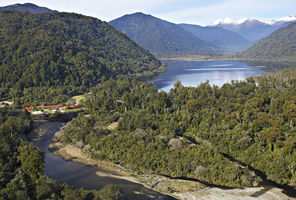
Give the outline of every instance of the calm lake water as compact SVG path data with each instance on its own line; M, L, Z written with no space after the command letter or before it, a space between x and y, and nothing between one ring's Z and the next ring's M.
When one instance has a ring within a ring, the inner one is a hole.
M41 151L45 153L45 166L44 173L49 177L56 180L58 184L66 183L75 187L75 188L96 189L100 189L106 185L113 184L119 187L125 194L128 199L137 200L137 199L142 200L158 199L161 200L173 200L174 198L164 195L152 190L146 188L142 185L125 180L106 176L100 176L95 173L98 172L107 172L112 174L112 172L97 168L93 166L87 166L80 163L65 160L55 155L48 150L48 146L51 142L53 136L63 125L63 123L58 123L55 128L49 131L45 134L41 136L35 144L39 147Z
M231 82L231 80L244 80L248 77L253 76L257 76L266 72L266 66L262 65L257 65L252 66L242 62L232 61L165 61L166 65L167 65L165 73L160 74L153 78L151 82L153 82L159 90L167 92L171 89L176 81L180 80L183 86L193 86L195 87L201 83L207 81L212 85L222 86L224 83Z

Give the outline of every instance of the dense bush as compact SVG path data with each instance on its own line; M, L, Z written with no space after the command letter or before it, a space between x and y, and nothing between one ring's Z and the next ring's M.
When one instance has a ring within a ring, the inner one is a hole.
M140 173L152 172L174 177L193 178L213 184L228 186L241 186L255 184L262 181L246 168L224 156L226 154L235 159L263 172L269 179L282 184L295 184L296 159L296 128L296 101L295 80L296 70L289 69L275 73L263 75L254 79L250 78L246 81L227 83L220 88L216 86L211 86L207 83L203 83L196 87L183 87L178 81L169 93L159 92L152 84L138 83L131 83L111 80L98 86L88 98L86 104L87 112L92 115L87 119L81 115L68 124L65 130L66 135L61 139L65 142L80 141L91 146L91 150L94 157L110 161L132 169ZM107 125L116 121L120 122L116 130L107 130Z
M0 99L7 98L26 104L39 102L39 104L51 102L64 101L71 95L85 92L91 87L110 77L114 77L118 75L125 76L150 75L158 71L161 64L154 56L128 39L125 35L117 31L108 24L97 19L76 14L64 13L57 13L35 14L23 12L11 11L0 11Z

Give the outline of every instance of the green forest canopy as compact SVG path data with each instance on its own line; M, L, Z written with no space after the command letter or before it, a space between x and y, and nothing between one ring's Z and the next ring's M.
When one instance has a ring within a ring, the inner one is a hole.
M280 184L296 184L296 90L296 69L288 69L276 73L259 76L255 81L252 77L246 81L227 83L220 88L216 86L211 86L207 83L203 83L196 87L183 87L178 81L169 93L157 92L157 88L151 84L110 80L98 86L88 98L86 105L87 113L92 115L88 118L81 115L68 124L65 130L66 134L61 138L61 142L76 144L76 142L91 146L91 152L95 158L110 161L141 173L153 172L173 177L191 178L216 185L236 187L256 185L266 179L274 181ZM225 154L262 172L266 177L255 176L253 172L224 156ZM105 128L108 124L119 121L119 127L115 130L109 130Z
M86 91L91 87L97 85L102 80L106 80L111 77L131 75L150 75L159 70L161 63L151 54L131 41L123 34L117 31L107 23L94 18L88 17L82 15L67 13L57 13L35 14L25 12L9 11L0 11L0 99L11 99L20 100L23 104L35 102L43 103L66 100L69 94L81 93Z

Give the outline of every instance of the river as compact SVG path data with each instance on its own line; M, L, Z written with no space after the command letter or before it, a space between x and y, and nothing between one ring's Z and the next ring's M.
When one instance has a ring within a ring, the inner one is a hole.
M175 199L146 188L142 185L125 180L112 177L96 175L96 172L105 172L113 174L111 172L91 166L86 166L80 163L65 160L51 153L48 149L48 147L55 132L59 130L63 125L63 123L56 123L56 125L40 137L35 143L45 154L45 174L51 178L57 180L57 183L66 183L77 188L94 189L99 189L108 184L118 185L129 199L138 199L142 200L151 199ZM256 64L247 64L242 62L232 61L166 61L167 67L166 72L158 75L151 80L159 89L167 92L173 87L174 83L179 79L184 86L196 86L199 84L208 80L211 85L215 85L222 86L224 83L231 82L231 80L244 80L250 76L257 76L271 70L271 68L264 64L254 63ZM281 67L282 68L287 67L291 64ZM295 191L292 188L292 193Z
M112 172L97 168L93 166L87 166L81 163L64 160L60 157L55 155L48 150L48 146L51 142L54 135L65 123L51 122L46 122L43 124L50 124L49 128L34 142L45 155L45 168L44 173L49 177L56 180L58 184L66 183L75 187L75 188L94 189L100 189L108 184L113 184L119 187L124 193L128 199L137 200L149 200L153 199L164 200L170 200L175 198L161 194L157 192L147 188L140 184L135 183L122 179L111 177L97 175L97 172L102 172L98 174L112 174ZM265 182L266 187L260 187L236 189L232 189L232 190L214 187L207 187L206 190L199 190L194 193L181 193L176 195L182 199L184 198L189 199L199 199L200 196L203 199L241 199L242 195L248 197L259 197L263 200L278 199L291 199L296 198L295 192L295 188L290 186L278 184L270 181Z
M52 138L57 131L65 124L61 123L54 123L55 125L44 133L38 139L34 144L38 146L41 151L45 153L45 166L44 173L49 177L56 180L58 184L66 183L75 187L75 188L94 189L100 189L104 186L108 184L113 184L117 186L124 192L128 199L134 199L145 200L156 199L165 200L174 199L173 197L167 196L146 188L142 185L125 180L106 176L103 177L96 174L96 172L102 172L113 173L108 171L91 166L87 166L83 164L75 162L65 160L55 155L48 150L48 146L51 142Z

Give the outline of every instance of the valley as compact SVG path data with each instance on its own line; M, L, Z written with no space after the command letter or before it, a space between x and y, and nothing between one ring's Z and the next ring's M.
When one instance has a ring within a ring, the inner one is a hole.
M34 138L34 143L40 147L41 151L46 153L45 158L46 163L45 174L61 183L65 182L71 185L78 187L82 186L86 189L97 189L109 182L116 185L123 190L128 198L135 199L141 198L142 199L174 199L173 197L180 199L231 199L239 199L243 196L248 199L253 199L257 197L262 200L289 199L282 189L271 186L257 187L238 189L228 189L224 188L210 187L199 182L191 180L171 179L160 175L148 174L141 175L109 162L100 161L92 159L88 153L75 146L69 145L66 146L60 143L54 143L50 144L52 135L55 142L55 137L60 137L63 131L64 123L57 122L44 122L36 124L31 134L31 138ZM72 177L70 174L74 171L79 169L79 174L83 174L85 178L77 178L77 176ZM164 194L168 194L174 197L162 195L151 190L155 190ZM76 164L71 162L79 162L87 166ZM94 179L93 173L98 174ZM59 156L64 159L60 159L54 156ZM138 184L144 185L148 190ZM99 168L93 168L88 166L94 166ZM54 155L50 152L51 150Z
M130 178L126 175L132 172L125 170L110 163L98 162L90 158L87 158L83 152L78 148L72 147L70 146L62 147L57 144L50 144L53 136L58 131L64 126L64 123L58 122L44 122L38 124L31 134L34 135L39 134L38 138L35 138L35 144L40 147L41 151L45 153L45 159L46 165L44 173L51 178L53 178L59 182L57 183L66 183L78 188L82 187L86 189L100 189L107 184L114 184L121 188L129 199L151 199L155 198L162 199L174 199L145 188L134 179ZM96 166L100 168L91 167L93 166ZM80 162L81 164L73 162ZM53 151L52 154L49 150ZM57 151L54 149L60 149ZM61 158L55 155L61 156ZM72 176L74 172L75 176Z
M66 13L56 7L49 8L30 3L18 4L0 6L0 200L45 199L59 200L66 199L92 200L163 199L258 199L267 200L279 199L288 200L296 198L296 56L295 39L296 15L281 17L274 15L268 18L220 19L208 25L199 25L191 20L174 20L166 14L173 6L161 14L151 8L149 13L144 9L134 9L130 12L118 12L115 16L111 10L126 6L114 6L108 13L112 18L101 20L88 8L79 14L69 8ZM209 13L205 17L195 18L200 20L213 17Z

